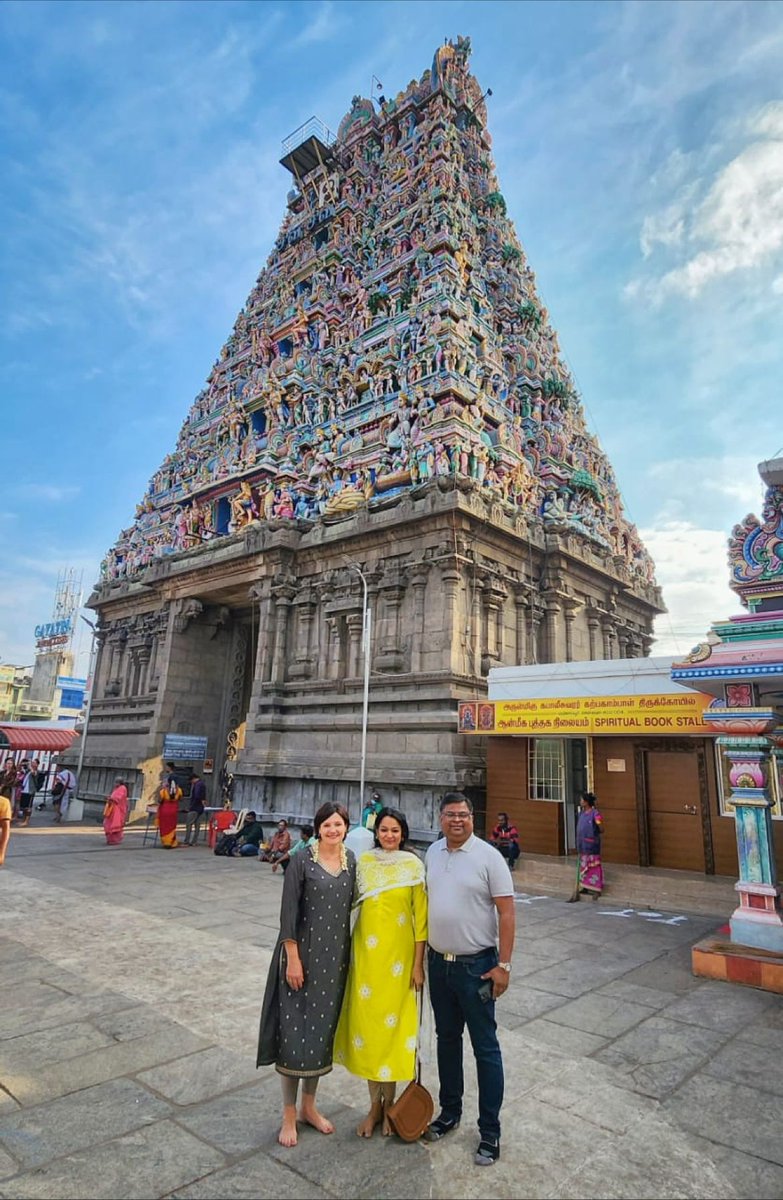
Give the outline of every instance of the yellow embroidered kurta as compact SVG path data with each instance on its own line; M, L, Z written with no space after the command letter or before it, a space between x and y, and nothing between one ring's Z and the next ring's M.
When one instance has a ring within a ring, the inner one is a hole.
M418 1029L417 995L411 984L415 944L427 938L427 909L423 863L414 855L406 851L386 852L375 849L359 856L357 867L359 913L352 937L351 961L343 1005L334 1042L334 1060L359 1077L377 1081L400 1081L412 1079L415 1072L415 1053Z

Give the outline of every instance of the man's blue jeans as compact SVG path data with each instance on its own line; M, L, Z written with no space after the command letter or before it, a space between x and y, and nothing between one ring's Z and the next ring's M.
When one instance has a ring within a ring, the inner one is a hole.
M478 1124L480 1135L495 1139L500 1137L499 1115L504 1093L504 1079L501 1052L497 1037L494 1000L482 1001L479 992L482 974L497 965L498 959L495 949L489 949L465 961L449 962L430 948L428 955L430 996L435 1018L440 1089L439 1093L440 1109L445 1118L461 1118L464 1086L463 1065L463 1031L467 1024L477 1068L479 1112Z

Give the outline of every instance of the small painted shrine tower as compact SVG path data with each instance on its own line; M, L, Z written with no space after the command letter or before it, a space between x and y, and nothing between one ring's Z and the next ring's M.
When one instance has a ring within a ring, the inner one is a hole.
M780 818L783 792L783 458L761 463L758 471L767 487L761 519L751 514L734 527L729 543L731 584L749 613L714 624L707 640L695 647L686 660L672 666L672 679L716 696L704 719L716 730L730 785L730 803L734 809L740 877L736 886L740 902L730 921L732 943L776 953L783 964L783 912L777 874L773 817ZM778 968L778 991L783 990L783 968ZM758 979L727 975L763 986Z
M231 777L234 803L305 817L326 798L347 801L358 812L362 705L364 589L373 616L365 778L389 801L403 805L414 828L432 828L438 794L459 786L481 803L484 751L455 732L457 702L484 694L491 665L647 655L654 615L663 610L650 559L623 511L615 476L585 417L495 176L484 96L468 67L469 41L439 47L430 69L392 100L354 99L335 136L314 118L285 141L281 161L292 182L278 239L178 436L104 565L90 604L99 614L100 652L81 791L101 796L116 767L135 775L135 795L147 798L160 768L165 735L207 739L207 765Z

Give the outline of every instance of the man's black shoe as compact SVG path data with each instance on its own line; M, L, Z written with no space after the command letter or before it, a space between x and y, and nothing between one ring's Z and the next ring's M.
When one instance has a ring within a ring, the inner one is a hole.
M451 1117L440 1114L430 1125L424 1135L426 1141L435 1142L458 1127L460 1123L460 1117Z
M474 1164L481 1166L486 1166L494 1164L500 1157L500 1151L499 1140L485 1137L482 1137L474 1158Z

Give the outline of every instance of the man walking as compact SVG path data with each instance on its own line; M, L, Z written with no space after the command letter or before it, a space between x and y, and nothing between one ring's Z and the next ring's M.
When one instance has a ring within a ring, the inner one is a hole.
M189 799L189 807L185 817L186 827L184 842L185 846L197 844L205 810L206 786L204 782L195 771L191 777L191 787Z
M431 845L426 855L429 943L428 952L430 995L435 1017L441 1113L431 1124L427 1136L433 1142L456 1128L461 1121L464 1086L463 1067L463 1031L467 1023L477 1067L480 1140L474 1159L477 1166L491 1166L500 1156L500 1113L504 1089L503 1066L495 1019L495 1002L508 988L515 931L514 889L508 865L492 846L474 836L472 803L460 792L446 792L439 803L443 838Z
M69 805L77 786L76 777L70 769L63 767L56 774L55 785L60 784L62 789L59 796L59 801L55 801L58 811L53 819L57 823L61 823L67 816Z
M33 759L31 763L23 762L24 771L22 778L20 801L20 810L21 826L27 826L30 822L34 799L37 790L38 760Z

